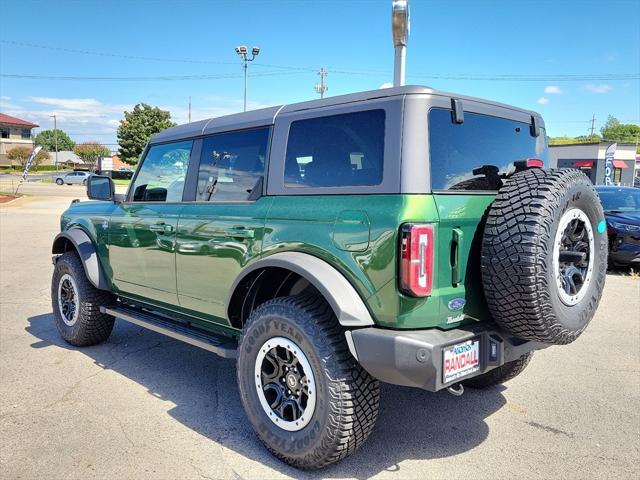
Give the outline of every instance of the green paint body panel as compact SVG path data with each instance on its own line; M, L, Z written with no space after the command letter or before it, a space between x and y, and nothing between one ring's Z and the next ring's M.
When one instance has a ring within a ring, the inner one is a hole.
M251 263L276 253L288 251L303 252L323 259L344 275L365 302L375 322L380 326L397 329L452 328L489 318L483 297L480 270L481 221L494 195L449 194L371 195L265 196L254 202L220 203L189 202L181 203L127 203L87 202L74 204L62 215L62 229L82 228L94 239L104 271L113 284L114 292L140 305L155 308L204 327L237 333L226 318L225 304L234 280ZM400 226L404 223L431 223L436 225L433 294L426 298L414 298L403 294L398 290L397 272ZM449 301L462 298L467 302L461 311L449 309Z

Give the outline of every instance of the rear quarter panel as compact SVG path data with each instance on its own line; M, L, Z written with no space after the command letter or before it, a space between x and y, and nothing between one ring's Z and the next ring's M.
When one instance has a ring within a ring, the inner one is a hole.
M436 222L438 218L435 203L431 195L319 195L315 196L275 196L267 218L263 246L263 256L285 251L297 251L311 254L328 262L344 275L366 302L377 324L395 328L410 328L432 326L438 323L439 313L438 300L434 297L423 299L413 299L400 294L397 285L397 262L399 225L405 222Z

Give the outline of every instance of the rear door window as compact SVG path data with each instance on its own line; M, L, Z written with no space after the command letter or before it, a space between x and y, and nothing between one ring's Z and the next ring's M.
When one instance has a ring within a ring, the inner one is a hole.
M385 128L385 111L380 109L294 121L290 125L285 163L285 187L324 187L369 186L382 184L383 170Z
M205 138L203 142L198 178L196 201L247 201L254 188L260 187L260 180L264 175L270 128L255 129L219 134Z
M453 121L451 109L434 108L429 111L429 138L432 190L451 190L494 191L500 187L500 177L515 171L514 161L538 158L548 165L548 152L544 129L538 137L532 136L529 124L508 119L468 112L464 112L464 122L458 125Z

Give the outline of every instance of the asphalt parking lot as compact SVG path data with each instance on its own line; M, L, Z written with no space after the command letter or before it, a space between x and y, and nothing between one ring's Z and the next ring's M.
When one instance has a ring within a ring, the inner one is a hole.
M426 479L437 478L640 478L640 279L610 274L600 309L588 330L572 345L538 351L525 373L503 386L485 391L468 391L461 397L383 385L379 421L368 443L349 459L316 473L299 472L275 460L256 439L243 413L235 382L234 362L120 321L106 344L88 348L71 348L60 339L53 325L50 300L51 242L59 227L59 215L69 203L69 197L26 197L0 207L0 477L8 479L115 478L131 479L352 478Z

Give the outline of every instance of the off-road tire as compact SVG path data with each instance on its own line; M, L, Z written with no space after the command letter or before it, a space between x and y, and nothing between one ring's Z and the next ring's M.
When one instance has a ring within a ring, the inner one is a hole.
M590 181L581 171L570 169L550 170L533 169L515 174L506 181L489 210L483 236L481 259L483 286L488 306L495 322L508 332L523 339L554 344L569 344L580 335L592 318L599 303L605 283L608 247L604 216L599 198ZM562 302L554 273L554 248L556 235L562 215L571 209L576 209L586 215L593 232L592 273L582 299L572 306Z
M58 185L63 185L64 183L65 182L61 179L59 178L55 180L55 183Z
M113 295L108 292L96 289L87 278L81 260L75 251L69 251L60 256L56 261L52 280L51 293L53 314L56 326L63 339L72 345L80 347L98 344L106 340L110 335L114 325L114 317L100 312L100 306L109 305L113 300ZM70 275L75 282L77 289L78 318L73 325L66 324L58 302L58 290L61 279L66 274Z
M528 365L533 355L533 352L529 352L516 360L509 362L486 373L470 379L463 382L463 385L476 389L481 389L488 388L505 383L507 381L512 379L521 373Z
M248 418L258 436L269 451L284 462L301 469L318 469L345 458L363 444L373 430L377 418L379 406L379 383L364 370L350 354L342 329L329 305L319 295L304 295L276 298L261 305L250 315L240 340L237 364L237 378L242 402ZM258 351L265 342L274 337L284 337L296 343L306 355L313 370L317 394L316 406L310 421L303 429L296 431L287 431L279 427L270 420L260 403L254 378L254 369Z

